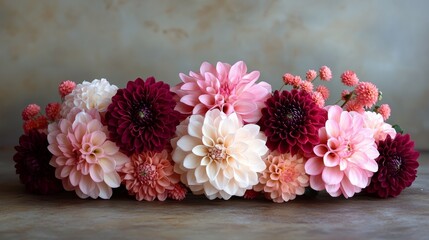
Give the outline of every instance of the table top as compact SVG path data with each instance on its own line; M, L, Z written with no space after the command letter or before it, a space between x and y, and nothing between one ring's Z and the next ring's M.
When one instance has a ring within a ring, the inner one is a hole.
M429 234L429 190L426 185L429 181L429 153L423 153L419 159L420 165L416 181L397 198L380 199L361 194L349 199L331 197L325 193L321 193L315 197L300 197L295 200L281 204L273 203L265 199L249 200L234 198L230 200L208 200L201 196L190 196L182 201L168 200L164 202L140 202L125 194L114 194L111 200L80 199L72 192L67 192L56 195L46 196L27 194L15 173L12 149L1 149L0 156L0 239L213 239L422 239L426 239Z

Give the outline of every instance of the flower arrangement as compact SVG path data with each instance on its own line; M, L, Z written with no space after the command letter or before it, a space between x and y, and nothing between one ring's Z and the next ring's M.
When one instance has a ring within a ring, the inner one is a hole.
M416 179L419 153L414 149L414 142L398 126L387 123L391 113L389 105L379 103L382 94L373 83L360 81L355 72L348 70L341 74L341 81L346 88L335 105L325 105L331 93L323 83L332 79L331 69L326 66L306 72L305 79L288 73L284 74L282 88L274 91L268 82L258 82L259 71L248 72L246 64L241 61L232 65L220 62L215 65L204 62L198 71L179 75L181 82L173 87L152 77L130 81L122 90L103 79L77 84L71 81L64 81L58 86L61 102L47 104L43 115L40 106L30 103L22 112L24 134L20 138L14 157L16 172L28 191L39 194L53 194L62 190L74 191L79 198L110 199L114 188L123 187L139 201L163 201L167 199L182 200L189 194L204 195L209 199L229 199L234 196L250 199L260 196L277 203L287 202L309 191L325 191L332 197L342 196L348 198L362 192L383 198L396 197Z

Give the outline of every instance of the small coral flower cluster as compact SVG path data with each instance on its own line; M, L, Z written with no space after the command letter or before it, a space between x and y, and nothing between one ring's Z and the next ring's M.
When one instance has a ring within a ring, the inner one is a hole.
M343 196L349 198L362 191L384 198L397 196L416 179L419 153L409 135L398 131L386 121L390 115L390 107L386 104L377 105L382 95L373 83L360 81L353 71L345 71L340 78L343 85L354 89L343 91L336 105L325 105L331 93L323 82L332 80L332 71L325 65L318 70L309 70L304 78L287 73L283 77L284 84L280 90L273 91L270 83L258 81L260 74L257 70L249 72L245 63L241 61L232 65L220 62L215 65L204 62L198 71L179 75L181 82L173 87L152 77L130 81L121 90L104 79L77 84L71 81L64 81L59 86L61 102L47 104L44 116L39 105L30 104L22 112L24 134L20 137L14 158L17 173L29 192L43 194L55 193L62 190L73 191L81 198L111 198L114 189L122 186L138 200L183 200L189 191L196 195L204 195L209 199L229 199L234 196L254 199L259 195L278 203L286 202L304 194L306 190L325 191L333 197ZM318 78L322 83L315 87ZM281 90L288 85L291 90Z

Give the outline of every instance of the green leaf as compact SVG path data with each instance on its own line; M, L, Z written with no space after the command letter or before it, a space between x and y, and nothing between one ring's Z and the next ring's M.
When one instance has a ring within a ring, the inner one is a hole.
M396 124L392 126L396 131L398 133L403 134L403 130L402 129L399 125Z

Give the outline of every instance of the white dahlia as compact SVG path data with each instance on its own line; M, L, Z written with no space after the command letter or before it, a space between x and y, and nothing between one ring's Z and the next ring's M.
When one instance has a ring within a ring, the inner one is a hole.
M225 200L233 196L243 196L246 190L251 188L258 183L258 173L262 172L266 167L262 158L268 150L266 146L266 137L260 130L259 125L251 124L243 125L236 113L226 114L217 109L214 109L207 112L205 116L197 115L193 115L179 125L176 130L177 137L172 140L173 152L173 159L175 162L175 172L181 175L181 181L190 188L194 194L204 194L210 199L220 198Z
M106 111L111 102L112 97L117 93L118 87L109 83L106 79L102 78L101 80L96 79L91 82L84 81L80 84L78 84L75 88L70 94L66 95L61 109L61 116L65 118L72 108L77 107L83 110L88 110L95 109L99 112L102 113Z

